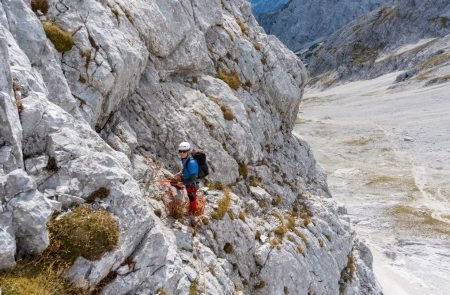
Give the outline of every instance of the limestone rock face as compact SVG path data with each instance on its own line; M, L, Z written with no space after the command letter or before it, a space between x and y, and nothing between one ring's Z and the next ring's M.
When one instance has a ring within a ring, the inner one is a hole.
M428 72L427 76L431 76L429 69L438 64L445 64L448 60L450 26L448 25L450 17L450 4L446 0L432 1L421 1L403 0L393 5L384 5L363 16L335 33L323 44L309 52L307 59L312 76L318 76L334 70L337 74L337 79L362 79L371 78L389 72L397 70L407 70L406 76L398 78L403 80L411 77L421 71Z
M359 256L347 221L340 219L328 191L324 172L316 165L309 144L291 134L306 79L306 71L300 60L274 37L266 36L251 14L249 4L242 0L86 1L78 2L49 0L49 12L32 11L28 0L7 0L0 3L0 37L1 73L0 212L1 236L0 269L15 266L14 256L41 253L48 244L47 222L54 211L65 211L87 201L95 209L104 208L113 214L120 226L119 246L95 262L79 257L64 276L83 288L92 289L108 276L102 294L152 294L163 290L170 294L186 294L193 285L209 294L278 294L285 292L338 294L342 289L349 294L377 294L379 288L371 273L369 255ZM207 151L210 168L209 182L233 187L232 193L205 188L206 208L202 222L176 221L165 213L163 200L170 189L154 181L180 169L176 146L186 140ZM44 32L43 21L71 34L74 45L59 53ZM230 205L223 217L212 214L226 195L230 198ZM349 261L354 261L364 271L347 274ZM92 193L105 188L110 192L103 198L93 198Z

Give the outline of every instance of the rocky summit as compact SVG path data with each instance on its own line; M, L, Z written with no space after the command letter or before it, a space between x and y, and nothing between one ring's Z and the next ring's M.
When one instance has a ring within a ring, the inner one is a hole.
M152 1L94 0L71 1L59 0L2 0L0 4L0 251L0 282L14 279L11 269L19 268L26 259L44 253L49 245L54 245L54 235L47 232L50 225L65 220L82 205L90 207L79 212L107 211L118 224L120 233L116 247L99 256L79 256L60 273L84 293L124 294L379 294L380 290L372 272L372 256L366 246L355 238L344 208L338 208L330 197L323 171L317 166L308 143L291 134L306 81L306 72L303 63L275 37L267 36L251 14L250 4L243 0L156 0ZM207 151L210 173L207 186L203 188L207 208L199 221L191 218L175 219L167 214L164 198L173 191L163 183L157 181L178 170L177 145L186 140Z

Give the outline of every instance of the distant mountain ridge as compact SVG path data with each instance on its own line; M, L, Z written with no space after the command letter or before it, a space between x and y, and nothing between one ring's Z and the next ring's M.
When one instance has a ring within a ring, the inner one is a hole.
M311 76L330 75L334 70L338 76L333 79L357 80L373 78L382 74L399 70L408 71L402 79L408 79L415 76L422 81L437 79L441 81L448 80L448 74L450 62L450 2L446 0L424 1L402 0L393 5L384 5L357 19L336 32L323 43L304 56L304 60L308 63Z
M338 0L333 1L327 0L300 0L282 1L252 0L252 9L261 26L265 29L266 33L275 35L288 47L293 51L297 51L306 48L315 43L323 40L342 27L358 17L384 3L393 2L390 0ZM267 8L271 5L281 8L277 11L273 11L266 13L262 12L266 7L266 11L271 11ZM279 4L285 2L283 7Z

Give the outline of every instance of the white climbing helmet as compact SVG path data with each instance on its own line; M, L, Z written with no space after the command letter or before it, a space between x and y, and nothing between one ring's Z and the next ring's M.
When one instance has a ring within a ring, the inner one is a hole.
M178 150L181 151L189 151L191 148L190 144L187 142L181 142L179 145Z

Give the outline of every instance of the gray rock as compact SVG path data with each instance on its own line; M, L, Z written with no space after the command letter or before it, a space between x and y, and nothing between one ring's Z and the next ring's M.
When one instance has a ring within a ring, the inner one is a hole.
M11 200L7 205L8 210L13 213L13 225L15 229L15 235L18 242L17 247L20 254L39 254L45 250L49 243L48 233L46 227L48 221L52 212L52 205L36 190L22 193Z
M15 262L16 247L16 243L14 235L14 230L12 227L12 214L9 212L0 212L0 270L11 268L15 267L16 263Z
M23 168L22 143L22 130L19 119L17 105L20 105L20 101L16 101L15 92L13 89L13 84L15 89L19 92L17 82L12 80L11 72L6 62L2 62L0 66L0 151L0 175L7 174L13 170ZM7 38L0 26L0 58L2 61L7 61L9 53L7 43Z

